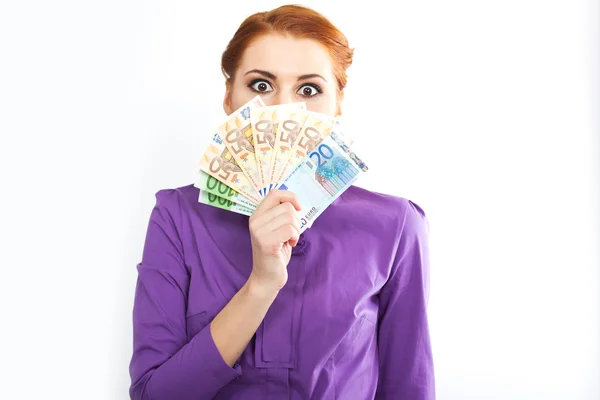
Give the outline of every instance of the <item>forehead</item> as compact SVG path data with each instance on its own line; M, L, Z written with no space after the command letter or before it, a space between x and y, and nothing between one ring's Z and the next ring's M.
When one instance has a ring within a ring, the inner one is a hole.
M245 51L242 57L239 68L242 74L252 69L258 69L268 71L279 77L296 77L300 75L314 73L332 75L332 61L327 49L314 39L301 39L275 34L268 34L255 39Z

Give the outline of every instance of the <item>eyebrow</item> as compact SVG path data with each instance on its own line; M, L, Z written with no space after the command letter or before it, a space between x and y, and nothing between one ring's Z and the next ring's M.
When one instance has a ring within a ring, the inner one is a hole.
M275 80L277 79L275 75L267 71L257 69L253 69L248 71L243 75L245 76L251 73L257 73L266 77L270 79ZM318 74L306 74L298 77L298 81L303 80L314 78L320 78L326 82L328 81L322 76Z

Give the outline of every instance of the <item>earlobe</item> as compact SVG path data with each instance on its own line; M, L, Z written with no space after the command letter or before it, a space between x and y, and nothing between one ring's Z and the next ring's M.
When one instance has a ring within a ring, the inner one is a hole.
M336 114L337 117L341 117L342 115L342 104L344 96L343 91L342 93L338 93L337 109Z

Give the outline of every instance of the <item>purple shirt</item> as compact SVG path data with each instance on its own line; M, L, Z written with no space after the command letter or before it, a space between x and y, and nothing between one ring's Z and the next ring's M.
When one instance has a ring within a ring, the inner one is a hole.
M404 198L381 194L353 186L341 195L302 235L288 266L288 281L271 306L256 333L233 368L225 363L212 339L209 324L248 279L252 266L248 217L198 203L199 189L189 186L158 191L150 219L137 282L133 312L133 352L130 365L132 399L156 400L217 399L271 400L342 399L346 400L389 399L430 400L435 398L434 372L427 316L429 269L427 217L418 205Z

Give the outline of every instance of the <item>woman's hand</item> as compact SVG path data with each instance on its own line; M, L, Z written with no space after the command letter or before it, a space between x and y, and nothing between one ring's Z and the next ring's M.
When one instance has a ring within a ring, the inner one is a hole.
M286 284L288 276L287 267L291 257L292 247L296 246L300 235L300 224L297 213L301 208L298 198L293 192L279 190L271 190L261 202L249 220L249 225L252 247L253 266L250 278L260 288L279 291Z

